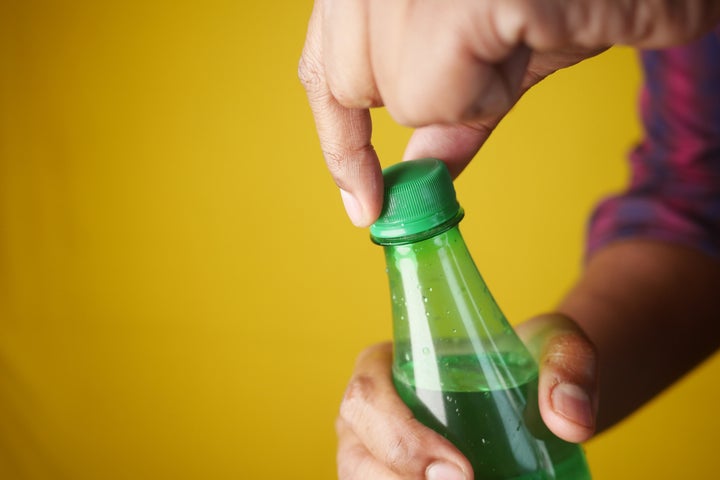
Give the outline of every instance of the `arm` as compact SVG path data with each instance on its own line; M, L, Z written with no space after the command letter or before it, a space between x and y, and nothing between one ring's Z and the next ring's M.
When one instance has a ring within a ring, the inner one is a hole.
M583 277L562 303L560 311L577 321L595 345L599 353L600 369L600 403L598 427L601 431L622 420L711 354L720 346L720 294L720 262L694 250L668 244L641 240L629 240L612 244L595 253L589 261Z
M643 52L641 57L646 79L640 100L645 137L631 155L632 179L627 190L601 203L590 223L589 247L592 252L584 276L562 304L561 311L578 321L600 351L602 404L598 428L606 428L634 411L717 349L720 342L720 178L720 27L713 32L689 44L669 49Z

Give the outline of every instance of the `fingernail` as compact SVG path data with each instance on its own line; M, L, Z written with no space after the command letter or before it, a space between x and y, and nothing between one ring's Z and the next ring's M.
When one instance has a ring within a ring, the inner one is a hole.
M346 211L352 223L357 226L363 226L363 212L362 207L360 203L354 195L342 189L340 189L342 200Z
M559 383L553 390L551 394L551 400L554 411L571 421L580 425L591 428L594 426L594 417L591 404L589 397L585 391L576 385L567 383Z
M429 466L426 472L426 480L466 480L465 474L463 472L459 467L453 464L445 462L436 462Z

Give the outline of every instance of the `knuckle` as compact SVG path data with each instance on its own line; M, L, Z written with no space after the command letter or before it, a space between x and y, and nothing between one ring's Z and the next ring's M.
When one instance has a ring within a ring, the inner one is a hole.
M323 155L327 166L331 174L336 178L341 175L345 165L348 163L347 160L348 154L343 148L337 145L327 144L323 146Z
M348 188L347 174L346 170L348 165L352 163L349 160L349 153L343 147L332 145L324 145L322 150L326 165L335 183L340 189L347 190ZM350 389L361 388L354 385L355 379L353 379L347 388Z
M597 354L595 346L585 338L575 333L567 333L556 336L548 347L543 360L543 365L560 368L572 374L576 374L593 375L595 370L597 361Z
M324 84L324 74L317 59L306 49L303 53L298 64L298 77L301 83L308 94L321 91Z
M351 379L346 389L340 408L340 418L351 425L356 425L363 416L364 412L372 402L373 395L377 388L375 380L366 375L357 375Z
M328 169L338 187L345 189L348 179L357 177L364 164L363 160L374 156L374 148L370 143L356 148L351 145L344 144L340 144L326 140L322 146L323 155Z
M417 438L413 435L396 435L388 445L383 455L383 461L391 470L399 470L408 463L409 459L412 458L417 450L418 445Z
M316 53L311 48L306 47L298 63L297 75L307 94L312 97L320 97L327 96L342 107L353 109L364 109L381 105L382 101L372 80L364 79L359 79L355 77L348 78L335 69L326 67Z

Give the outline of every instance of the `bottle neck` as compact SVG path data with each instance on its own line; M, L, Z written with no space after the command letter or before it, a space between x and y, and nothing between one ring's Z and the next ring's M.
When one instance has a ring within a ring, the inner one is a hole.
M434 358L455 357L466 355L503 355L507 352L518 352L529 360L529 355L492 297L470 254L457 226L438 235L415 243L384 247L391 292L395 351L395 367L412 362L416 373L424 370L423 377L436 378ZM420 363L427 366L418 369Z
M452 305L446 305L462 291L467 291L467 282L469 278L479 281L481 290L486 290L484 283L478 272L457 226L438 235L415 242L399 245L388 245L384 247L388 274L393 302L393 315L395 322L402 321L425 322L431 315L441 313L437 311L442 304L449 309Z
M484 324L490 328L504 328L508 325L504 316L499 310L466 245L457 225L443 233L414 243L384 247L391 292L393 296L393 313L396 320L426 321L431 320L442 321L450 325L461 319Z

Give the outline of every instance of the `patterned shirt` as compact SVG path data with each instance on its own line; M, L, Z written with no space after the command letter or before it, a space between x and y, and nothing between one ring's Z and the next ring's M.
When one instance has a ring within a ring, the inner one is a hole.
M631 181L627 190L600 203L590 220L588 248L591 252L613 241L631 238L649 238L696 248L715 257L720 257L720 25L714 31L694 42L682 47L642 52L641 57L645 79L640 98L640 109L645 133L644 138L631 154Z

